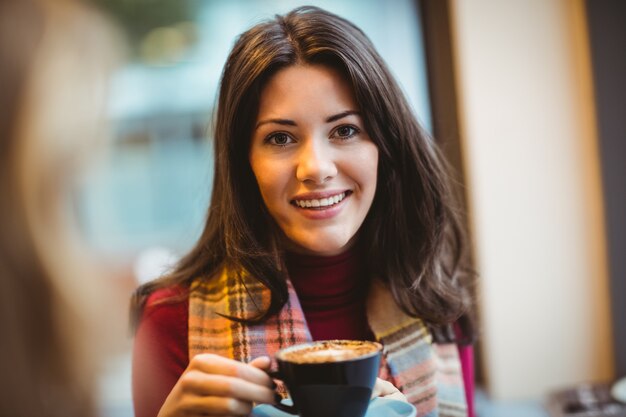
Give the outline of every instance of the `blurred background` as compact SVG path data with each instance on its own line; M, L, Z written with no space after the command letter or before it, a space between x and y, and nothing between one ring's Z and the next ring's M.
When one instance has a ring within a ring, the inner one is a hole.
M626 2L603 0L394 0L291 1L283 0L100 0L96 2L119 25L128 40L127 63L114 74L109 111L114 133L108 156L83 182L76 202L84 235L115 273L115 284L129 292L138 284L158 276L193 244L201 231L211 191L213 162L210 129L221 69L237 34L259 21L303 4L313 4L349 18L367 33L400 82L419 120L441 145L454 169L472 243L472 262L479 275L475 289L481 338L477 349L478 414L482 416L531 416L558 415L550 403L553 392L592 383L609 383L626 374L626 249L625 146ZM129 338L127 350L111 362L100 386L103 415L113 417L131 416Z

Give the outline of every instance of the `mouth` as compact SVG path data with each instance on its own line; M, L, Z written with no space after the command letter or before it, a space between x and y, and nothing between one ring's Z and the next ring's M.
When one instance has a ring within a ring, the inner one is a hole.
M348 190L343 192L342 192L322 198L316 199L294 199L290 201L290 204L302 209L313 210L325 210L335 206L341 203L341 202L352 194L352 191Z

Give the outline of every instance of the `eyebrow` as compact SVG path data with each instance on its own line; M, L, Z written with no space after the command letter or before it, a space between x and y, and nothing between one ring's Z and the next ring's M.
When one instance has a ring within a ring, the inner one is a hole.
M297 124L294 120L278 118L269 119L263 120L257 123L255 130L262 126L262 125L271 123L288 126L297 126ZM349 110L330 116L325 119L325 123L331 123L351 115L359 115L360 117L361 112L354 110Z

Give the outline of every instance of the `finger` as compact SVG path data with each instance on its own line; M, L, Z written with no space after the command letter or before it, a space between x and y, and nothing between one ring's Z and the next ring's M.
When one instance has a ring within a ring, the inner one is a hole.
M261 356L252 360L249 364L254 367L262 370L267 373L270 377L272 384L270 387L272 390L276 390L276 382L274 381L274 377L270 371L271 365L271 361L270 357L266 356Z
M385 398L397 400L405 402L408 402L406 396L399 391L394 392L394 393L382 396L382 398Z
M256 384L240 378L215 374L209 374L196 370L192 370L183 375L181 382L181 387L184 392L194 395L205 396L230 397L246 401L270 403L274 401L274 391L268 387Z
M252 360L249 364L250 365L256 368L266 371L270 369L271 363L271 359L267 356L261 356Z
M217 355L213 354L199 354L192 358L190 365L190 369L194 369L199 370L208 374L217 374L241 378L250 382L268 387L272 387L272 380L264 371L253 366Z
M377 378L374 386L372 391L371 398L374 398L380 396L382 391L382 384L383 380L379 378Z
M401 393L391 382L378 378L377 378L372 394L372 398L379 396L386 398L397 393Z

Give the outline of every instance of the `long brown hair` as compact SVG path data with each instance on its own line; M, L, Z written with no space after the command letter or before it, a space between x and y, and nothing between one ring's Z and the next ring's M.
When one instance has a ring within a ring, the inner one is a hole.
M409 314L420 317L433 327L442 328L467 315L471 308L467 285L467 275L462 267L463 237L455 211L446 168L434 143L420 127L400 89L369 39L361 30L347 20L318 8L306 6L252 27L238 38L228 58L222 75L215 127L215 173L213 191L205 228L197 244L170 275L139 287L132 301L132 311L136 321L148 295L158 288L173 285L188 285L193 279L208 279L224 267L246 271L268 287L272 294L270 307L257 321L277 313L287 300L286 275L274 223L264 205L248 160L248 154L253 125L258 111L260 93L267 80L281 68L301 63L330 65L342 71L351 84L368 132L379 149L378 186L373 204L359 233L370 271L388 284L398 305ZM471 336L472 330L465 325L465 334Z
M0 157L0 301L0 393L0 415L18 417L42 416L85 417L97 414L94 398L97 360L102 360L98 346L102 343L91 339L91 329L102 330L91 319L102 311L84 307L97 304L84 289L98 283L85 276L81 258L70 256L72 244L63 213L63 193L71 178L76 157L75 146L86 141L91 148L97 130L90 116L97 108L81 108L90 87L99 90L102 85L93 85L93 70L107 72L101 65L110 55L109 44L93 41L104 31L95 13L78 2L67 0L2 0L0 4ZM69 99L69 103L59 99L59 95ZM82 68L83 60L91 61Z

